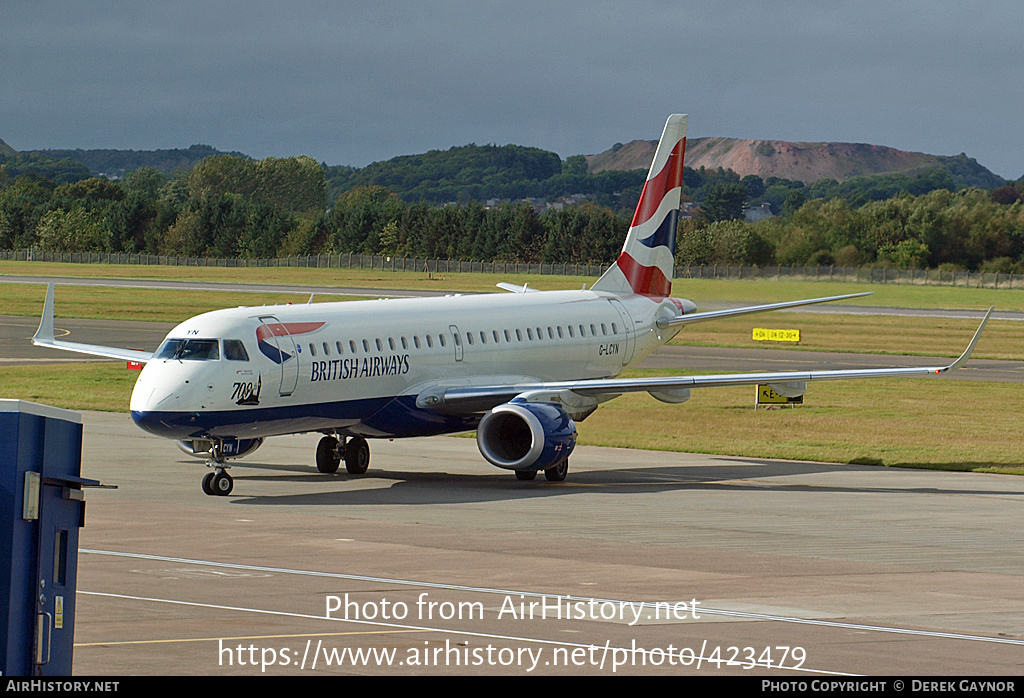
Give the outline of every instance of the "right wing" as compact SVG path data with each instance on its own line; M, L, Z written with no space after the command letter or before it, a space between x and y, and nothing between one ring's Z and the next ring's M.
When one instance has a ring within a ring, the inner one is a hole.
M961 368L970 357L992 312L990 307L965 351L954 361L947 365L894 368L821 370L638 378L593 379L460 387L434 387L417 394L417 406L444 413L465 414L484 412L520 396L528 401L561 402L568 404L589 399L598 401L629 392L676 395L683 399L689 389L694 388L765 384L776 386L779 393L802 394L806 383L812 381L866 378L934 375Z
M153 353L114 347L86 344L56 340L54 336L54 284L49 282L43 312L38 329L32 339L34 345L110 358L142 363L146 363L151 360Z

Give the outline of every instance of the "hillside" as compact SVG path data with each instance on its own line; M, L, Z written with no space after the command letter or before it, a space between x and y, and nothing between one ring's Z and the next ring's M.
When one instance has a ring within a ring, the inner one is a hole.
M757 175L763 178L774 177L808 183L823 179L847 180L856 177L897 173L910 175L937 168L945 169L952 174L958 186L972 185L990 188L1000 186L1004 181L964 154L951 157L903 151L883 146L847 143L814 143L708 137L688 139L687 144L686 165L694 169L731 169L741 176ZM657 141L632 141L599 154L586 156L590 173L608 170L647 169L653 156Z
M56 159L68 159L77 161L86 165L92 175L104 175L110 178L120 178L130 171L144 167L153 167L168 174L178 170L189 170L206 157L227 154L243 157L248 157L238 152L225 153L206 145L193 145L186 149L130 150L106 149L45 150L23 151L22 155L38 155Z

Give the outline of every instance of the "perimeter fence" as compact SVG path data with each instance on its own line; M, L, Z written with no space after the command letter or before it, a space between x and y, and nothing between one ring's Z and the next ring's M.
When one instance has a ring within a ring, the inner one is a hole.
M322 254L260 259L240 258L219 258L100 252L60 252L22 249L18 250L0 250L0 260L93 264L152 265L204 267L290 267L352 269L419 272L434 274L469 273L528 274L595 277L603 273L607 265L599 263L566 263L554 264L414 258L378 255L343 254ZM1024 274L938 270L908 270L862 266L765 266L681 265L674 268L674 279L783 279L877 284L938 285L990 288L1024 289Z

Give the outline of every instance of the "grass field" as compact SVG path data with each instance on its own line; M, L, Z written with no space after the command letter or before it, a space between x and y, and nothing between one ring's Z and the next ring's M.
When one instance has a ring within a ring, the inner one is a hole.
M665 405L644 394L628 395L607 403L579 427L580 443L745 456L783 458L1024 474L1024 447L1019 436L1019 416L1024 410L1024 392L1019 384L929 379L890 379L812 383L802 408L753 411L753 388L697 390L685 405ZM977 324L970 320L781 313L696 325L680 334L681 343L752 347L751 327L799 327L802 331L801 350L857 351L956 356L965 346ZM254 281L377 288L427 288L456 291L490 291L501 277L486 275L456 275L441 283L422 274L303 269L229 269L16 263L0 262L0 274ZM696 300L765 302L870 290L877 293L855 303L916 307L1024 309L1024 292L941 287L877 286L807 282L679 281L673 293ZM257 295L244 293L147 291L58 286L56 294L57 317L91 317L177 321L206 310L237 305L307 301L296 294ZM72 409L125 411L136 374L119 363L81 364L0 368L0 395L36 401ZM974 356L1013 359L1024 359L1021 322L991 322ZM39 315L45 291L38 285L0 284L0 315ZM583 278L513 276L507 280L537 288L580 288Z
M525 284L540 290L572 289L593 283L596 277L554 276L530 274L452 274L440 276L418 272L280 267L247 268L85 264L0 261L0 275L58 276L104 278L170 279L215 282L240 282L274 284L296 284L344 287L423 289L458 292L493 292L498 281ZM708 280L676 279L673 283L673 295L692 299L701 307L710 302L746 302L761 303L871 291L873 295L855 300L854 304L916 308L985 309L993 305L1002 310L1024 310L1024 290L890 284L870 284L777 280Z
M1024 392L1019 384L945 380L924 378L826 382L811 384L802 407L753 410L754 387L694 390L690 401L682 405L666 405L645 394L629 394L606 403L578 427L580 444L772 458L1024 474L1024 447L1019 430L1020 415L1024 410ZM0 367L0 395L78 410L126 411L137 371L126 370L123 363L106 362L62 365L58 371L51 366ZM657 375L650 371L634 371L629 375Z
M858 315L784 313L780 312L697 324L686 328L670 343L680 345L738 347L770 346L797 351L824 351L904 355L956 357L965 349L981 319L960 319ZM1024 360L1024 322L990 320L973 356L977 358L1012 360ZM753 327L799 329L801 340L798 346L753 341L752 334Z

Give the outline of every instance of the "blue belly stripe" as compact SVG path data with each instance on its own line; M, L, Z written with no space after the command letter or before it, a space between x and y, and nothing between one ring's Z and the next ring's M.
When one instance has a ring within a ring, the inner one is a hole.
M251 438L309 431L336 430L340 433L385 438L424 436L473 430L480 419L476 416L462 417L445 415L416 407L414 395L286 406L200 412L131 411L132 420L143 430L162 437L176 439L199 438Z

